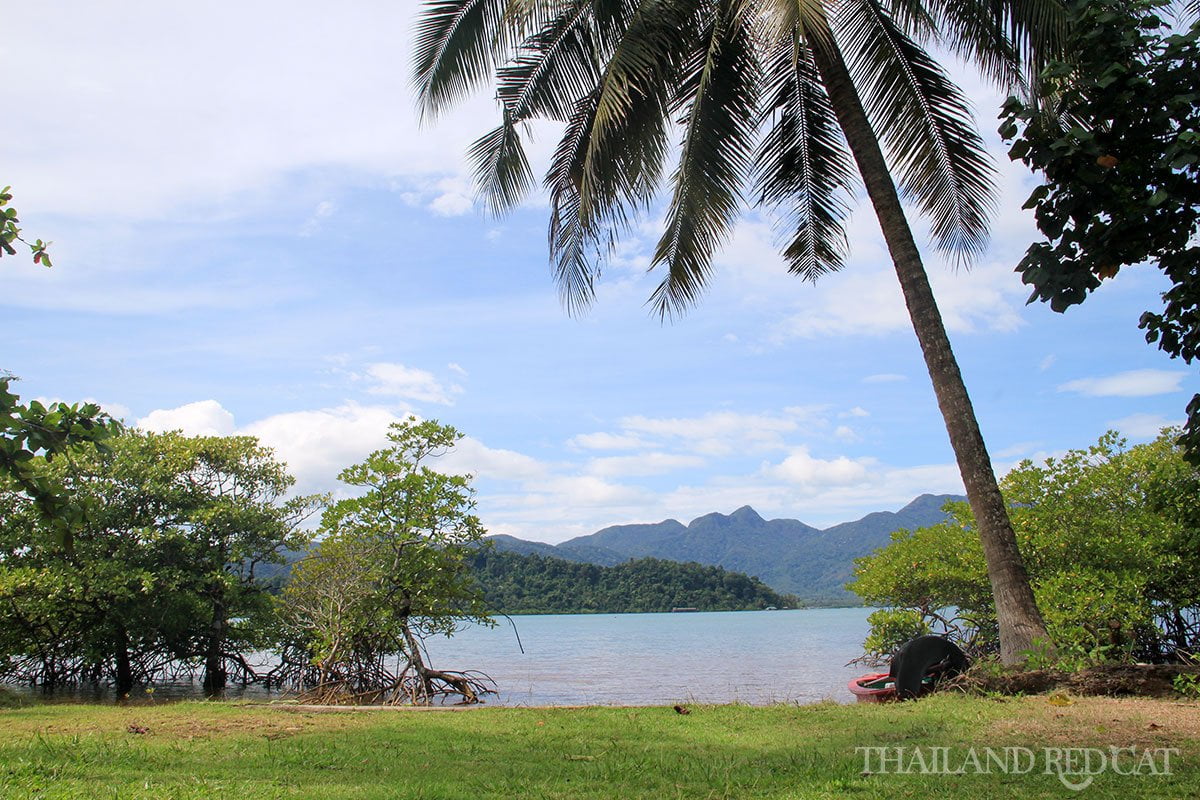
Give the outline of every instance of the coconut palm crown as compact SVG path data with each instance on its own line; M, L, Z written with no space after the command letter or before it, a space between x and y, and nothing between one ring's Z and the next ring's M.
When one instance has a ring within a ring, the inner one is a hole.
M893 179L930 222L934 245L967 263L986 249L995 173L961 92L925 48L932 43L967 59L995 80L1020 89L1056 41L1061 8L1054 0L426 0L415 34L414 72L421 113L429 117L485 85L494 85L500 108L500 124L476 141L469 152L480 194L495 213L509 209L533 189L534 175L521 143L526 123L537 119L559 122L564 128L543 183L550 202L549 243L554 274L569 311L587 307L606 258L631 223L664 193L668 195L664 228L651 263L663 276L650 301L663 316L682 312L701 297L716 254L749 204L767 209L777 221L788 271L810 281L843 266L849 248L844 224L860 179L866 188L890 251L980 530L997 604L1003 660L1011 664L1040 643L1049 647L987 453Z

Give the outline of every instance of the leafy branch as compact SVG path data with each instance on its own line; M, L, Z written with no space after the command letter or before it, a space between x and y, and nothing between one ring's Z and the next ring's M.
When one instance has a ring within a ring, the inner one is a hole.
M48 268L52 266L48 251L51 242L46 242L40 239L30 242L21 236L21 230L18 226L19 220L17 210L9 205L13 197L11 193L11 186L5 186L0 192L0 257L18 254L12 242L19 242L29 247L35 264L41 264Z

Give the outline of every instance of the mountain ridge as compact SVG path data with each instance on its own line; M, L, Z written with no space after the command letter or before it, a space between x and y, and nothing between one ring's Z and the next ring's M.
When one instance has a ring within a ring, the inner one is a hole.
M715 511L696 518L686 525L672 517L657 523L615 525L553 545L502 535L490 537L498 550L552 557L610 567L628 560L648 557L718 566L760 578L776 591L794 594L807 602L818 604L857 604L858 598L843 588L852 575L853 560L887 544L894 530L929 526L946 520L942 507L946 502L964 500L963 496L922 494L897 511L877 511L856 520L819 529L792 518L766 520L747 504L726 515Z

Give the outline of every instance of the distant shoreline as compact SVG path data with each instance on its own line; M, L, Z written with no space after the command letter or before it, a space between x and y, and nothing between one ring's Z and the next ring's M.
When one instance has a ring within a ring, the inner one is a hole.
M538 611L534 610L522 611L488 612L494 616L566 616L625 615L648 614L676 615L670 609L663 611L615 611L593 610L567 611ZM807 605L794 608L781 608L775 609L770 612L827 610L867 608L867 605ZM769 609L699 609L696 613L742 613L765 612Z

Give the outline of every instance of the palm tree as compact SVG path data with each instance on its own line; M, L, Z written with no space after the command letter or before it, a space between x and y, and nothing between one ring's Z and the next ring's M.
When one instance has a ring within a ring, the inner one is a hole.
M501 111L501 123L470 148L480 193L497 213L510 208L532 187L533 175L521 144L523 124L545 118L565 125L544 182L551 204L549 237L553 269L568 311L587 306L606 255L639 211L646 210L665 181L670 191L665 227L652 258L664 275L650 302L665 317L696 303L711 272L712 256L730 234L742 210L743 195L776 213L786 235L783 254L790 271L809 281L843 266L848 245L844 224L858 173L879 219L928 368L984 546L1000 629L1002 661L1013 664L1036 646L1050 647L984 443L893 179L894 168L903 189L929 218L937 246L968 260L986 248L993 170L960 91L921 45L932 39L977 63L993 78L1015 86L1054 37L1059 12L1055 0L427 0L417 27L414 68L422 114L431 116L493 79ZM666 160L677 152L677 165L665 176Z

